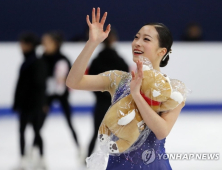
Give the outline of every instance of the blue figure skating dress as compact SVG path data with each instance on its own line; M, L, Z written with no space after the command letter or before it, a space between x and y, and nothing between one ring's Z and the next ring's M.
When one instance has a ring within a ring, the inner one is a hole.
M115 156L109 155L108 164L106 170L162 170L170 170L172 169L169 162L169 159L165 157L165 155L166 157L164 143L165 145L165 139L159 140L156 138L155 134L151 131L144 143L137 149L129 153L125 154L120 154L120 156ZM108 81L109 79L109 85L105 90L109 91L112 97L112 103L110 107L127 94L123 95L121 95L127 91L125 90L130 88L131 77L132 78L130 73L125 72L116 70L112 70L99 74L103 76L104 81ZM130 91L128 91L129 95Z

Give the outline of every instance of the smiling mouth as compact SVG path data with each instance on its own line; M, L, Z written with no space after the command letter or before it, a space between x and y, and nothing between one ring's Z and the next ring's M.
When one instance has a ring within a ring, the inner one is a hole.
M139 55L143 54L143 52L135 51L132 53L135 55Z

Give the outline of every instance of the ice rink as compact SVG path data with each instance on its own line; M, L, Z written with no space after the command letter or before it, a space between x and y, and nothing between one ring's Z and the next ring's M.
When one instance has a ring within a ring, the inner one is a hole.
M92 136L93 129L92 118L90 113L83 114L75 113L72 118L72 122L77 132L78 137L81 144L81 157L78 156L78 152L70 131L62 114L49 115L42 130L42 134L44 141L46 163L49 170L84 170L83 159L85 157L89 142ZM222 137L221 133L222 125L222 115L219 111L215 112L188 112L182 111L178 119L171 132L166 139L165 149L167 153L217 153L222 154ZM13 170L19 162L18 125L17 116L0 116L0 170ZM222 161L220 157L219 160L170 160L171 165L174 170L222 170ZM27 141L26 144L27 151L30 150L33 136L31 127L27 127L26 134Z

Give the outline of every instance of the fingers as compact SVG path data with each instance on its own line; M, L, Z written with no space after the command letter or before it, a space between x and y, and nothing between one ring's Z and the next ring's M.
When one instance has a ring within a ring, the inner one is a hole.
M111 25L109 24L106 29L105 33L108 34L109 33L111 29Z
M137 64L138 76L139 78L143 78L143 72L142 68L143 66L143 62L142 62L138 60L136 63Z
M133 81L135 79L135 75L134 71L131 71L132 79Z
M139 66L139 74L140 78L143 78L143 63L144 62L140 61Z
M99 22L100 18L100 8L98 6L97 11L96 22Z
M89 27L90 27L91 23L89 19L89 15L86 16L86 21Z
M107 16L107 12L105 12L101 20L101 24L104 24Z
M98 6L97 10L97 14L95 16L95 8L92 9L92 23L99 22L100 18L100 9ZM101 24L104 24L106 20L107 14L107 12L105 12L101 20Z
M95 8L93 8L92 11L92 23L95 23L96 22L95 13Z

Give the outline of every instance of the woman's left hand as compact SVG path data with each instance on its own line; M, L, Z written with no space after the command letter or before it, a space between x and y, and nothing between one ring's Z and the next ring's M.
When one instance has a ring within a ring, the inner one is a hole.
M139 94L140 94L140 88L142 83L143 73L143 62L139 60L136 61L137 67L137 73L136 73L133 71L131 71L132 79L130 85L131 95L133 96Z

